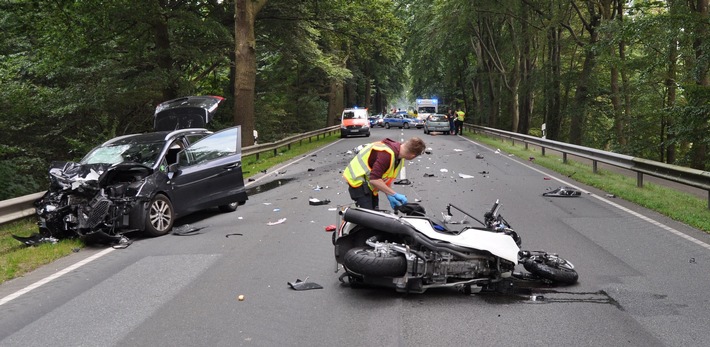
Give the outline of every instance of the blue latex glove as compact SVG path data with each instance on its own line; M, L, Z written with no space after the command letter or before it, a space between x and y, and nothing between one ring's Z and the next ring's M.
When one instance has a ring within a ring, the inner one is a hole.
M395 209L397 207L407 203L408 201L405 195L397 193L394 193L396 194L386 196L388 199L392 208Z

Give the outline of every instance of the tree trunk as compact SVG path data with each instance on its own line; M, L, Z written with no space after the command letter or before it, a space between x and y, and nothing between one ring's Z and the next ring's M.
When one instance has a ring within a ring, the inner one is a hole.
M234 99L234 117L235 125L242 125L242 146L249 146L254 144L253 132L255 125L254 117L256 70L256 44L254 23L256 16L261 9L266 4L267 0L235 0L235 58L236 56Z
M162 16L156 16L152 24L154 30L157 59L157 65L163 74L168 78L163 88L162 93L163 101L171 100L177 97L177 84L173 76L172 70L173 68L173 61L170 50L171 46L169 35L169 30L167 20ZM166 4L167 0L158 0L159 11L165 11L168 5Z
M692 10L697 13L697 22L694 35L693 47L695 51L695 55L697 67L694 74L696 84L699 90L695 93L695 96L688 102L693 106L699 108L707 107L708 100L706 96L710 94L710 75L707 73L710 66L708 56L710 52L704 51L708 38L708 7L709 0L696 0L695 7L691 6ZM708 150L707 137L710 131L708 124L710 121L710 116L706 112L698 122L699 126L694 131L692 140L693 144L691 151L691 167L705 171Z
M671 28L672 32L668 52L668 64L666 80L666 93L665 108L670 108L675 106L677 89L676 84L676 80L678 53L678 41L675 28ZM675 136L673 130L673 118L671 118L666 111L662 120L661 129L661 160L673 165L676 160L676 153ZM669 3L671 17L675 17L675 5L672 0Z
M546 127L545 134L547 139L555 140L559 140L561 127L561 50L560 45L561 29L556 26L551 26L548 30L548 64L547 75L549 80L547 84L545 97L546 119L545 123Z
M590 33L589 45L585 48L586 52L582 70L576 88L574 102L572 108L569 143L581 145L584 135L585 120L589 98L590 86L596 61L596 56L592 47L598 40L598 33L596 30L600 23L599 15L596 12L595 6L591 0L587 0L587 7L590 15L589 22L584 28Z

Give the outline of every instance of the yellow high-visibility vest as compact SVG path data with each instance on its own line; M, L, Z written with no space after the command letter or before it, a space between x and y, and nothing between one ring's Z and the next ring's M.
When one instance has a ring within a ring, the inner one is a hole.
M456 112L457 116L457 120L462 121L464 121L465 116L465 112L461 111L458 111Z
M369 181L369 177L371 170L369 163L370 156L373 150L384 151L388 152L391 156L391 160L388 168L383 174L382 178L385 183L390 186L399 173L403 165L404 160L400 160L399 165L395 166L396 158L393 150L382 142L375 142L362 149L350 162L343 172L343 176L351 187L356 188L361 186L366 182L374 195L378 195L378 190L371 185Z

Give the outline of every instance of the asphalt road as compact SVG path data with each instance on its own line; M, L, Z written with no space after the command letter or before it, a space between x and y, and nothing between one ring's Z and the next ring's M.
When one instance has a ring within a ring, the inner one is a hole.
M233 213L203 212L181 219L176 229L204 228L189 236L170 235L152 239L137 239L127 249L88 248L0 286L0 346L328 346L333 345L428 346L464 345L520 346L705 346L710 344L710 300L707 293L710 264L710 236L618 199L606 199L604 193L577 183L456 136L426 136L420 130L374 129L370 138L347 138L279 167L250 182L250 200ZM412 136L423 137L431 151L406 165L406 177L414 184L394 187L410 199L420 199L430 216L439 217L448 202L481 216L497 198L502 202L502 213L522 237L523 249L554 251L573 262L581 276L578 284L570 287L527 286L529 293L464 295L452 289L430 290L423 294L404 295L382 288L353 289L338 282L330 236L323 228L336 222L335 206L350 203L341 174L355 146L386 137L398 140ZM563 185L574 185L584 192L579 198L541 197L543 192ZM286 283L300 279L319 284L324 288L297 292ZM328 206L309 206L309 197L332 200Z

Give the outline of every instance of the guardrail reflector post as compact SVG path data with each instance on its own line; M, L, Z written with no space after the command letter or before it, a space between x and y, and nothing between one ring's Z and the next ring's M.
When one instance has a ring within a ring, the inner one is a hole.
M596 174L598 173L598 161L594 160L592 162L593 169L593 173Z
M545 147L541 147L541 155L544 156L545 156Z
M563 163L566 164L568 163L567 158L567 153L565 152L562 153L563 157Z
M643 173L641 172L637 172L637 186L638 188L642 188L643 186Z

